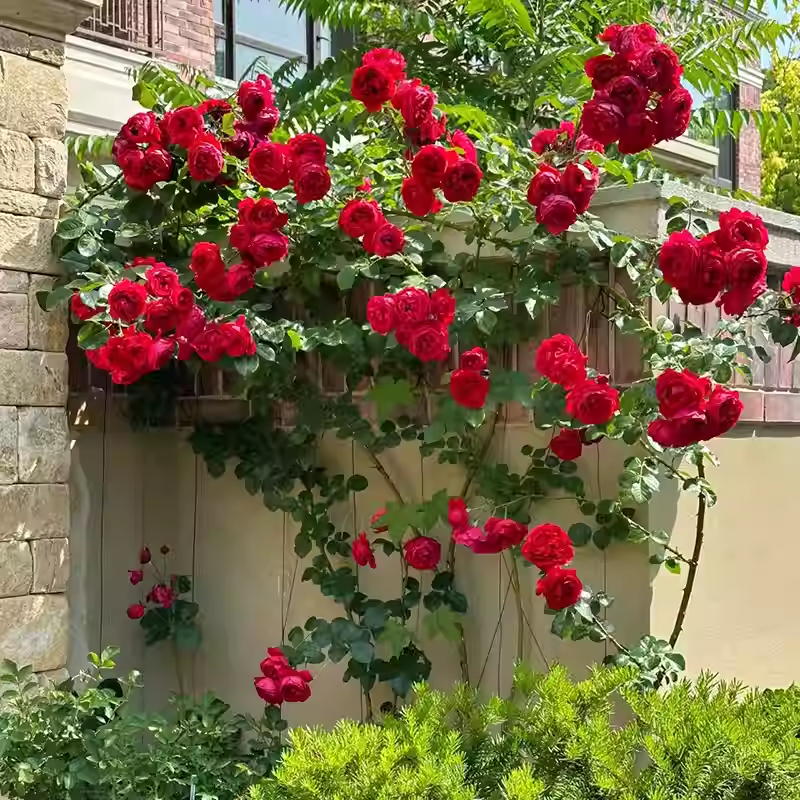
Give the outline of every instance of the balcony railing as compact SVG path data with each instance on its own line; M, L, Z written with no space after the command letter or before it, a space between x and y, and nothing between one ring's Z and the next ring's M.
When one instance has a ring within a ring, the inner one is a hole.
M162 21L163 17L162 0L104 0L102 7L81 25L77 32L78 35L104 42L126 49L151 55L156 54L162 47L163 28Z

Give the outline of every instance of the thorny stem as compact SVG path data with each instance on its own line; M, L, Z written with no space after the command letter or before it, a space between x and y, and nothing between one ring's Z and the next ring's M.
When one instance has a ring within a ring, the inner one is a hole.
M522 662L524 658L524 619L522 601L522 596L519 570L517 561L513 554L510 554L511 567L510 576L510 583L514 592L517 615L517 647L516 658L518 662Z
M668 544L658 544L668 552L674 555L679 560L689 565L693 563L691 559L688 558L675 548ZM634 527L641 531L650 538L652 537L652 532L634 520L627 517L629 523Z
M629 653L628 649L617 640L614 636L605 626L600 618L593 614L593 621L602 632L606 639L612 643L619 652L627 654Z
M88 193L84 199L79 203L78 208L81 208L89 202L99 196L105 193L118 183L120 183L123 177L122 173L116 177L98 188Z

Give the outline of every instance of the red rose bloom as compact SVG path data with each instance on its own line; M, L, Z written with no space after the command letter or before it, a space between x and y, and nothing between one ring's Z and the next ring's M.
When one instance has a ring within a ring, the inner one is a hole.
M745 245L755 249L766 249L769 239L768 232L761 217L734 207L729 210L721 212L719 216L720 229L716 233L720 247L725 250L730 250Z
M161 138L156 115L151 111L134 113L122 127L119 134L120 137L128 142L138 144L148 144L159 143Z
M573 202L578 214L585 213L589 206L593 196L599 185L600 175L596 167L587 161L582 165L570 162L563 175L562 182L563 191Z
M297 173L294 182L294 190L296 194L298 204L304 204L316 200L322 199L331 188L331 178L326 166L307 162L300 169Z
M366 533L362 532L354 540L352 546L352 555L355 562L360 566L364 567L368 566L373 569L376 569L376 561L373 549L367 537Z
M374 229L366 234L363 241L363 246L366 251L383 258L402 252L405 245L405 236L403 231L394 225L385 221Z
M252 238L246 250L256 266L269 265L284 260L288 255L288 238L282 233L276 231L268 233L259 233Z
M170 143L188 149L193 143L197 136L204 131L204 122L202 114L195 107L185 106L170 112L167 122L167 129Z
M283 696L281 692L278 679L270 677L255 677L254 682L256 692L263 701L271 705L281 705L283 702Z
M576 570L559 567L554 567L538 580L536 588L536 596L543 595L550 609L556 611L572 606L579 600L584 587L577 576Z
M582 437L580 431L572 429L562 429L559 434L552 438L549 447L552 453L565 462L575 460L581 456L583 445Z
M248 158L257 141L255 136L251 133L246 131L237 131L233 138L223 140L222 144L224 151L241 160Z
M700 263L689 276L688 284L679 287L679 292L682 302L689 304L702 305L713 301L723 288L726 280L726 272L723 254L716 245L713 237L705 236L700 242Z
M248 164L250 173L255 181L264 187L276 190L284 189L290 183L290 151L286 145L275 142L263 142L254 148L250 155Z
M426 536L418 536L408 541L404 547L404 557L409 566L420 571L434 570L439 563L441 556L441 544L436 540Z
M461 354L459 367L463 370L483 371L487 369L489 358L488 353L484 348L477 347Z
M659 141L674 139L685 133L688 128L691 116L692 104L691 94L684 87L678 87L660 99L656 108L655 115L658 128L658 137Z
M430 312L430 298L427 292L416 287L407 287L394 295L395 307L398 323L417 323L425 321L428 317Z
M554 524L547 523L536 526L532 529L522 544L521 551L523 558L545 572L557 567L561 567L570 562L574 556L574 550L568 535L563 529Z
M311 676L308 671L295 671L281 678L279 682L279 690L284 701L287 702L305 702L311 695L311 689L309 683Z
M355 199L348 202L341 211L338 223L342 231L348 236L354 238L359 238L374 230L382 218L380 210L375 202L359 199Z
M194 338L191 343L195 351L200 357L203 360L209 363L218 361L225 355L228 345L228 336L223 326L219 323L212 322L206 325L204 329L198 334Z
M566 399L566 410L568 414L586 425L601 425L609 422L619 408L619 394L617 390L609 385L606 378L601 377L596 379L588 379L570 389Z
M240 251L245 251L248 247L252 238L252 230L248 225L241 223L236 223L231 228L229 232L229 241L232 247Z
M140 603L136 603L129 606L127 609L126 613L129 619L134 620L141 619L144 615L146 610L144 605Z
M146 306L144 325L145 329L152 333L157 334L164 333L174 328L177 322L177 313L169 298L164 298L151 302Z
M146 151L134 150L133 155L122 160L120 164L125 182L130 188L140 191L147 191L158 182L169 180L172 170L172 158L167 151L156 145L150 145Z
M800 302L800 267L795 266L791 268L784 274L782 282L782 290L788 294L792 302L796 304ZM78 296L73 294L73 303L75 297ZM78 317L82 319L83 317Z
M157 371L163 368L173 357L175 353L175 339L172 337L157 337L153 341L148 354L148 371Z
M386 512L386 508L381 508L373 514L370 520L370 526L372 530L378 533L382 533L388 531L388 526L382 525L381 521Z
M395 81L389 72L377 66L360 66L354 72L351 87L351 93L354 99L363 103L368 112L379 112L384 104L393 98L395 91Z
M609 100L618 106L626 116L638 112L643 111L650 97L650 93L647 86L641 82L638 78L631 75L620 75L611 80L605 88L605 94Z
M449 138L449 142L453 147L460 148L463 152L463 158L473 163L477 164L478 160L477 155L477 151L474 144L467 134L457 128Z
M413 177L403 179L401 191L403 200L408 210L416 216L422 217L435 211L438 202L435 193Z
M246 319L244 315L240 315L235 321L224 325L223 335L226 337L226 354L234 358L238 358L246 356L251 356L256 354L256 345L251 333L246 323Z
M412 330L409 338L408 347L409 352L420 360L425 362L445 360L449 354L448 333L447 327L435 322L424 322Z
M179 286L179 276L175 270L164 265L151 266L145 273L145 278L148 290L153 296L160 297L168 297L172 294L173 290Z
M143 581L144 577L144 573L143 570L129 570L129 580L132 585L136 585Z
M151 552L148 547L145 547L140 550L139 557L139 564L144 565L151 562Z
M659 94L664 95L679 87L683 70L674 51L664 44L656 44L654 47L644 50L636 60L635 67L639 75L646 80L649 89Z
M498 539L502 550L520 545L527 533L527 529L525 525L510 519L490 517L487 521L484 527L486 534L491 537Z
M280 211L279 207L272 199L261 197L257 201L252 198L246 198L239 202L238 213L239 222L254 232L269 232L281 229L288 221L288 215Z
M708 401L707 412L708 428L705 438L712 438L724 434L735 426L743 410L743 405L737 392L722 386L715 386Z
M159 584L154 586L149 595L148 599L162 606L163 608L168 609L173 605L175 598L175 594L172 588L164 584Z
M231 293L236 297L240 297L255 286L254 270L251 266L241 263L232 265L226 275L226 283Z
M473 200L479 190L483 175L477 164L464 158L447 168L442 183L442 190L445 197L449 202L468 202Z
M763 251L751 248L747 246L741 246L725 255L725 263L727 283L730 289L747 288L766 278L767 260Z
M606 54L602 54L588 59L584 65L585 74L592 80L592 87L596 90L603 90L611 81L620 76L627 75L630 68L629 62L625 59L618 56L610 56Z
M398 84L392 100L392 105L400 112L407 128L420 128L431 118L431 114L437 101L437 96L428 86L422 85L420 79L416 78ZM434 141L440 139L443 132L433 138Z
M237 98L245 119L253 121L258 118L264 110L274 104L274 96L270 79L264 74L257 76L256 81L245 81L241 83L237 91Z
M128 279L123 279L110 290L108 297L109 312L112 318L117 319L125 323L133 323L143 314L147 298L147 291L145 287Z
M711 389L709 379L699 377L685 368L681 373L671 369L667 369L656 379L656 395L659 405L659 411L664 418L669 419L688 415L702 411L705 405L705 401Z
M440 145L430 144L421 148L414 157L411 166L412 175L422 186L432 190L441 186L446 171L452 158L456 156L453 151L449 151Z
M209 242L198 242L192 250L190 266L191 269L199 279L208 278L217 278L224 273L225 267L218 244Z
M445 287L441 287L433 292L430 297L430 313L437 321L444 325L449 325L454 321L456 306L456 302L450 291Z
M211 134L203 134L196 137L188 152L187 164L189 173L192 178L199 181L213 181L220 175L224 167L224 158L220 141Z
M717 305L721 307L724 313L731 316L742 316L747 310L766 289L766 282L760 281L750 286L741 287L724 292L717 301Z
M680 448L689 446L707 438L708 428L707 418L705 414L697 413L669 420L660 418L653 421L648 427L648 434L653 441L665 448Z
M625 26L610 26L607 31L618 28L617 34L610 39L604 39L602 33L600 41L608 41L610 49L615 52L628 58L632 58L642 51L650 48L658 42L658 35L655 29L647 23Z
M683 287L690 286L694 283L701 256L701 249L698 241L687 229L670 234L669 238L661 247L658 260L665 281L671 286L679 290Z
M538 206L547 196L562 192L562 175L560 171L548 164L542 164L532 179L527 192L527 201L534 206Z
M448 501L448 522L453 529L460 529L468 526L469 522L469 514L467 506L465 502L462 498L450 498Z
M367 320L373 331L385 336L393 330L396 324L395 305L394 298L390 295L384 295L380 296L374 296L369 299L367 306Z
M479 372L468 370L458 369L452 373L450 381L450 395L457 404L470 409L483 409L490 386L489 380Z
M324 166L326 162L327 152L327 145L324 139L315 134L309 133L304 133L293 137L289 140L288 145L290 150L293 169L297 170L302 165L308 163Z
M201 103L198 107L198 112L205 116L209 116L218 121L222 120L224 116L232 111L231 105L227 100L214 98L209 98Z
M623 129L625 121L625 115L622 109L616 104L605 99L596 97L585 104L582 115L580 127L585 134L603 145L608 145L618 140Z
M557 334L545 340L539 345L535 357L535 368L539 373L553 382L568 388L585 380L586 376L586 364L588 360L574 340L566 334Z
M446 115L437 118L434 114L429 114L418 126L404 126L404 132L414 146L419 147L437 142L444 136L446 129Z
M362 64L366 66L373 66L381 69L390 75L393 80L398 81L402 81L406 79L405 71L406 63L402 54L395 50L386 48L376 48L365 53L362 59Z
M87 321L99 313L100 309L90 307L82 300L80 292L76 290L70 298L70 308L74 316L81 321Z
M659 140L660 130L656 120L650 111L634 112L627 116L618 143L619 153L628 154L633 154L641 152L650 148Z
M552 194L542 200L536 211L536 221L545 226L552 235L560 235L576 222L578 213L575 204L568 196L561 194Z

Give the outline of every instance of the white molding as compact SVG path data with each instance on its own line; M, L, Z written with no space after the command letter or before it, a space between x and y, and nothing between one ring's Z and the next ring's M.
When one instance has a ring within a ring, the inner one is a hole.
M103 0L1 0L0 5L0 24L36 35L40 35L52 39L63 41L66 35L75 31L79 24L102 6Z
M712 176L718 165L719 159L719 148L692 139L684 135L675 140L665 141L652 147L651 151L656 161L671 171L681 175L698 176Z
M763 71L759 68L753 68L745 66L739 66L739 82L756 87L761 91L763 88L764 76Z

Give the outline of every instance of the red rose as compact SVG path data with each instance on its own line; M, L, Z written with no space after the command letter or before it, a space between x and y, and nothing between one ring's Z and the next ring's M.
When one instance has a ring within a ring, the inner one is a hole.
M129 606L127 609L126 613L129 619L134 620L141 619L144 615L146 610L144 605L140 603L136 603Z
M477 164L477 151L474 144L467 134L457 128L449 138L449 142L453 147L460 148L463 152L463 158L473 163Z
M458 369L452 373L450 381L450 395L456 403L466 408L475 409L483 409L490 386L489 380L479 372L468 370Z
M286 145L275 142L263 142L254 148L250 155L248 165L250 173L256 182L262 186L276 190L284 189L290 183L290 151Z
M454 321L456 306L456 302L449 289L442 287L433 292L430 297L430 312L434 319L444 325L449 325Z
M583 444L581 432L573 429L562 429L556 436L551 439L549 447L552 453L560 459L564 461L571 461L580 457L582 453Z
M222 120L224 116L232 111L231 105L227 100L214 98L209 98L202 102L198 107L198 112L205 116L209 116L218 121Z
M402 185L401 192L403 200L408 210L413 214L421 217L438 210L436 207L438 202L435 193L424 185L414 177L404 178Z
M177 322L177 313L169 298L164 298L151 302L146 306L144 325L145 329L152 333L157 334L164 333L174 328Z
M193 248L191 256L190 268L198 278L216 278L223 274L225 269L225 265L222 259L219 247L217 244L209 242L198 242Z
M586 364L588 360L574 340L566 334L557 334L545 340L539 345L535 357L535 367L538 372L551 381L567 388L584 381L586 377Z
M695 413L693 414L669 420L659 418L650 423L648 427L648 434L653 441L665 448L680 448L689 446L707 438L708 424L706 414Z
M277 125L280 120L280 113L278 109L272 106L266 108L256 117L252 120L239 120L234 123L234 128L237 133L241 132L250 134L257 143L269 138L270 135Z
M140 550L139 557L139 564L144 565L151 562L151 552L148 547L144 547Z
M519 545L523 540L527 534L527 530L526 526L514 520L494 517L490 517L487 521L484 527L487 536L496 539L503 550Z
M705 438L712 438L724 434L735 426L743 410L743 405L737 392L722 386L715 386L708 401L707 412L708 428Z
M185 148L189 148L197 137L204 129L204 122L202 114L195 107L185 106L171 111L166 124L170 143Z
M740 246L746 245L754 249L766 249L769 239L768 232L761 217L734 207L729 210L721 212L719 216L720 229L716 233L719 244L725 250L730 250Z
M263 701L271 705L281 705L283 702L283 696L277 679L270 677L254 677L254 684L256 692Z
M404 557L406 561L411 567L420 571L434 570L439 563L441 556L441 544L436 540L426 536L418 536L408 541L404 547Z
M252 238L252 230L248 225L241 223L236 223L231 228L229 232L229 241L232 247L240 251L245 251L248 247Z
M298 171L294 180L294 188L298 204L302 205L309 202L322 199L331 188L331 177L326 166L314 163L306 162Z
M141 582L144 578L144 574L143 570L129 570L129 580L132 585L136 585Z
M150 593L149 598L152 602L157 603L166 609L170 609L175 599L175 594L172 588L164 584L159 584L154 586Z
M650 98L650 93L647 86L634 76L622 74L612 79L605 88L605 94L609 100L618 106L626 116L644 110Z
M577 576L576 570L559 567L554 567L537 581L536 592L537 597L543 594L550 610L558 611L573 605L579 600L584 587Z
M469 525L469 514L467 506L465 502L462 498L450 498L448 501L448 522L453 529L461 529Z
M434 114L429 114L418 126L413 126L405 125L404 132L414 146L419 147L437 142L444 136L446 129L446 115L437 118Z
M247 131L237 131L234 137L222 141L222 146L225 151L235 157L242 160L248 158L257 142L256 137L251 133Z
M372 231L378 224L382 217L380 210L376 202L359 199L355 199L348 202L341 211L338 222L340 229L348 236L357 239Z
M637 72L647 83L649 89L659 94L664 95L679 87L683 70L674 51L664 44L657 44L650 48L643 50L635 60L635 68Z
M702 305L713 301L723 288L726 280L726 272L723 254L716 245L712 237L706 236L700 241L700 260L699 264L689 278L689 282L678 289L682 302L688 304Z
M457 157L454 151L450 151L439 145L431 144L421 148L414 157L411 166L412 175L420 184L429 189L434 189L440 187L446 171L452 159Z
M395 91L395 81L389 72L382 68L375 66L360 66L354 72L351 85L351 93L354 99L363 103L368 112L379 112L384 104L393 98Z
M625 119L618 143L619 153L628 154L635 154L651 148L659 139L660 129L658 124L651 111L643 111L630 114Z
M289 242L288 238L282 233L276 231L267 233L259 233L252 238L247 248L247 252L256 266L269 265L283 260L288 256Z
M373 549L367 537L366 533L362 532L354 539L352 546L352 555L355 562L360 566L364 567L368 566L373 569L377 567Z
M231 291L236 297L240 297L255 286L254 273L254 269L248 265L240 263L232 266L228 271L226 277L226 282Z
M717 301L717 305L721 307L724 313L731 316L742 316L747 310L766 289L766 284L763 280L752 285L741 287L724 292Z
M540 155L547 151L556 148L560 135L560 130L556 129L545 129L536 133L531 139L531 149L535 154Z
M207 324L204 330L195 336L191 343L193 347L202 360L209 362L214 362L218 361L225 355L228 345L228 336L224 327L219 323L211 323Z
M523 558L545 572L557 567L561 567L570 562L574 556L574 549L566 531L554 524L547 523L536 526L532 529L523 543L521 549L521 554Z
M685 416L702 411L711 389L710 382L707 378L701 378L686 369L680 372L668 368L656 379L656 397L659 404L659 411L664 418L669 419L681 416Z
M403 231L398 227L385 221L374 229L366 234L363 241L363 246L366 251L383 258L402 252L405 245L405 236Z
M381 508L373 514L370 520L370 526L373 531L380 533L388 531L388 526L380 524L383 517L386 513L386 508Z
M81 321L87 321L99 313L100 309L90 307L82 300L80 292L77 289L70 298L70 307L74 316Z
M245 315L241 315L233 322L224 324L223 329L223 334L227 340L226 343L226 354L234 358L238 358L246 356L252 356L256 354L256 345L251 332L247 326Z
M577 152L586 152L595 151L601 153L603 153L605 149L603 145L585 134L581 132L577 136L575 144L575 148Z
M369 299L367 306L367 320L373 331L385 336L393 330L396 324L395 305L395 299L390 295L384 295L380 296L374 296Z
M682 87L678 87L660 99L656 108L655 115L658 128L658 137L660 141L677 138L686 132L691 117L692 103L692 97L688 90Z
M765 279L767 268L767 260L763 251L746 246L740 246L725 255L725 263L727 283L730 289L747 288Z
M489 359L487 351L479 346L461 354L459 366L463 370L483 371L487 369Z
M180 337L191 340L205 328L206 322L206 318L202 310L194 304L185 314L180 317L176 329L176 334Z
M141 191L147 191L158 182L168 180L172 172L172 158L167 151L156 145L150 145L146 151L135 150L132 162L126 158L120 164L126 184L131 188Z
M126 323L133 323L140 317L144 310L147 299L147 291L145 287L128 279L123 279L110 290L108 297L109 312L112 317Z
M372 186L371 182L369 178L364 178L361 184L357 188L356 186L356 191L363 193L370 193L372 190Z
M179 286L179 276L175 270L162 264L157 266L150 267L145 273L145 278L149 292L153 295L159 297L168 297L172 294L173 290Z
M658 35L655 29L647 23L641 23L636 25L622 26L611 39L603 39L601 34L601 41L608 41L610 49L615 52L627 57L633 57L642 51L650 48L658 42ZM610 26L608 31L619 26Z
M701 249L698 240L687 230L681 230L670 235L668 239L661 247L658 260L665 281L671 286L679 290L683 287L690 286L694 284L701 257Z
M133 115L128 120L122 127L119 135L126 140L132 143L141 144L150 144L159 143L161 137L157 117L151 110L147 112L140 112Z
M545 226L552 235L559 235L568 229L577 219L577 210L575 204L568 196L561 194L552 194L542 200L536 211L536 221Z
M427 292L416 287L407 287L394 295L395 308L397 319L399 323L416 323L425 321L428 317L430 313L430 298Z
M220 175L224 167L224 158L220 141L211 134L203 134L196 138L188 151L187 165L190 176L197 181L212 181Z
M270 647L267 651L267 657L260 662L260 671L264 677L278 680L288 674L294 672L294 669L290 666L286 657L280 648Z
M584 213L588 208L593 196L599 185L600 176L598 169L588 161L582 165L575 163L570 163L566 168L561 181L564 193L573 201L578 214Z
M790 268L783 276L782 285L782 290L788 294L792 302L796 304L800 302L800 267L795 266ZM73 294L73 303L75 297L78 296ZM78 317L82 319L83 317Z
M240 84L237 93L237 98L243 114L247 120L254 120L268 107L274 105L274 96L270 79L264 74L257 76L256 81L245 81Z
M560 171L548 164L542 164L532 179L527 192L527 199L530 204L537 207L545 198L553 194L560 193L562 184L562 175Z
M585 104L583 110L580 126L581 130L590 137L604 145L608 145L618 140L623 129L625 118L623 110L616 104L605 99L596 97Z
M172 359L175 354L175 350L176 340L172 337L158 337L154 339L149 351L148 367L150 371L157 371L163 368Z
M510 547L505 540L495 533L486 532L477 527L464 526L464 527L452 529L452 540L456 543L469 548L474 554L496 554L502 552Z
M252 198L245 198L238 204L238 214L239 222L255 232L269 232L281 229L288 221L288 215L280 211L276 202L269 198L261 197L257 201Z
M566 399L566 410L568 414L586 425L601 425L607 423L619 409L619 394L617 390L609 385L606 378L600 377L596 379L588 379L570 389Z
M295 671L281 678L279 682L279 690L284 701L289 702L305 702L311 695L311 689L309 683L311 676L309 672L304 671Z
M309 133L304 133L293 137L289 140L288 144L291 154L292 168L297 171L303 164L310 163L324 166L326 162L327 152L327 145L324 139L315 134Z
M422 85L418 77L410 80L399 83L392 99L392 104L402 115L407 128L419 128L431 119L431 114L437 101L437 96L428 86ZM443 132L433 138L434 142L440 138Z
M425 322L412 329L408 344L408 349L410 353L423 362L435 361L443 361L448 357L450 350L448 342L448 328L436 322Z
M376 48L365 53L362 59L362 64L366 66L372 66L377 67L388 73L394 81L402 81L406 79L405 71L406 63L402 54L395 50L386 48Z
M620 76L626 75L630 69L630 65L627 60L618 56L610 56L606 54L602 54L588 59L584 65L585 74L592 80L592 87L596 90L603 90L611 81Z
M450 166L445 173L442 183L442 190L445 197L449 202L468 202L473 200L479 190L483 175L477 164L464 158Z

